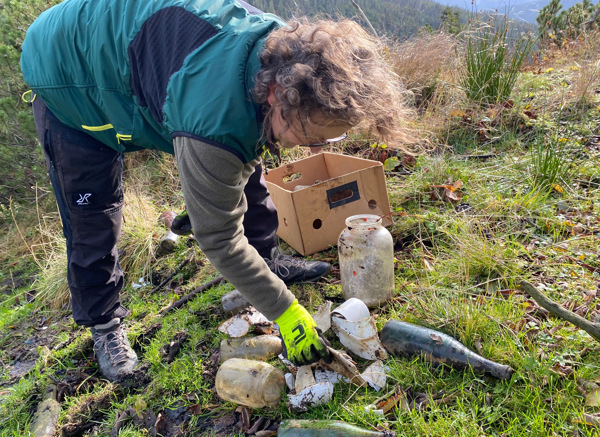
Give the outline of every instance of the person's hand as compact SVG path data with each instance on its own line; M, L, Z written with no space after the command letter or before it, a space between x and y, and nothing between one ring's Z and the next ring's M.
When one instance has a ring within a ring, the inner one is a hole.
M280 332L283 340L284 354L290 361L297 365L306 365L317 361L322 358L329 362L332 359L327 347L326 339L322 338L315 322L306 309L295 300L285 312L278 318L274 321L279 325Z
M184 236L192 234L192 228L190 219L188 215L187 210L185 210L174 218L171 227L171 231L177 235Z

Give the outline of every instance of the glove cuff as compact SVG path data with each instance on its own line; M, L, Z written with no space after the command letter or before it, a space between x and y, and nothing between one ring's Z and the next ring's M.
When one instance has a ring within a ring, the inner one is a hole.
M285 312L274 321L282 328L291 327L291 325L298 322L298 320L307 318L305 316L310 316L306 309L301 305L299 304L297 299L292 302L292 303Z

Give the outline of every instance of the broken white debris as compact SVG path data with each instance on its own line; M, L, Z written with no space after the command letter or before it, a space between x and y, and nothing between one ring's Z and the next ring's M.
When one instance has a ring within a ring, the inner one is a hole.
M377 391L381 390L385 386L386 382L386 374L384 366L382 361L377 360L364 370L361 375L369 384L373 388Z
M288 398L289 404L292 409L298 411L306 411L308 407L325 404L331 401L333 394L333 384L327 381L325 381L311 386L294 395L289 395Z
M321 331L323 333L327 332L331 326L331 313L332 301L327 301L318 307L316 312L313 316L314 321L316 322L317 326Z
M371 360L386 359L388 355L379 339L377 329L374 321L370 315L368 308L360 299L354 298L350 298L332 312L332 325L342 344L352 352L363 358Z
M334 371L317 369L314 374L316 383L327 381L335 384L341 381L349 382L351 381L347 378Z
M375 414L380 416L384 416L384 412L383 409L377 409L375 405L368 405L364 407L364 411L368 413L369 412L371 412Z
M148 284L143 277L139 278L139 279L137 283L135 282L132 283L132 288L136 289L144 287L145 287L150 284Z
M300 367L299 367L296 375L295 388L296 393L300 393L307 388L316 384L316 381L312 369L311 365L305 365Z
M287 373L284 375L285 377L286 384L289 390L295 390L295 378L293 374L291 373Z
M290 372L295 375L298 371L298 367L295 365L282 354L279 354L278 357L288 370Z
M249 308L222 323L218 328L220 332L228 334L231 337L240 337L246 335L254 325L270 325L271 323L264 315L251 306Z

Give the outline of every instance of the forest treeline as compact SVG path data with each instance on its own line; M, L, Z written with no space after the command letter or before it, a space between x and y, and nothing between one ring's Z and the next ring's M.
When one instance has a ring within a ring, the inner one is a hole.
M443 25L444 17L456 16L460 22L465 23L471 18L471 11L454 7L450 7L428 0L354 0L377 32L393 40L405 40L425 29L439 29ZM353 18L367 26L367 24L351 0L251 0L251 4L264 11L274 13L286 19L296 16L308 16L321 15L335 17L343 16ZM515 22L511 24L511 31L524 32L533 30L533 26L529 23Z

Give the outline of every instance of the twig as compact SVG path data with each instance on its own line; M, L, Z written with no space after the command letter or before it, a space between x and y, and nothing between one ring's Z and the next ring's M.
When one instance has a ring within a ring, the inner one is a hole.
M595 12L592 18L588 21L584 23L583 22L583 27L584 31L587 30L587 27L592 25L595 20L597 19L600 14L600 7L598 7Z
M468 159L477 160L485 160L494 158L498 156L498 155L494 153L494 154L471 155L465 155L459 156L455 159L460 160L470 160Z
M600 273L600 268L594 267L588 264L575 259L573 257L569 256L567 256L568 259L572 261L572 262L585 268L591 272L593 273L597 273L596 272Z
M192 254L181 263L174 271L151 291L151 294L153 294L160 290L163 287L169 282L181 271L183 267L189 263L194 255Z
M373 34L374 34L376 38L379 38L377 33L376 31L369 20L366 16L363 11L360 7L354 0L350 0L352 4L358 11L364 20L365 20Z
M218 277L202 285L180 299L175 302L170 306L164 310L159 312L159 316L163 316L169 312L182 306L197 294L207 290L218 284L226 280L222 276L218 276Z
M546 309L553 314L571 323L590 334L594 339L600 342L600 324L591 322L576 314L564 308L554 301L549 298L527 281L522 281L520 284L520 288L527 293L542 307Z

